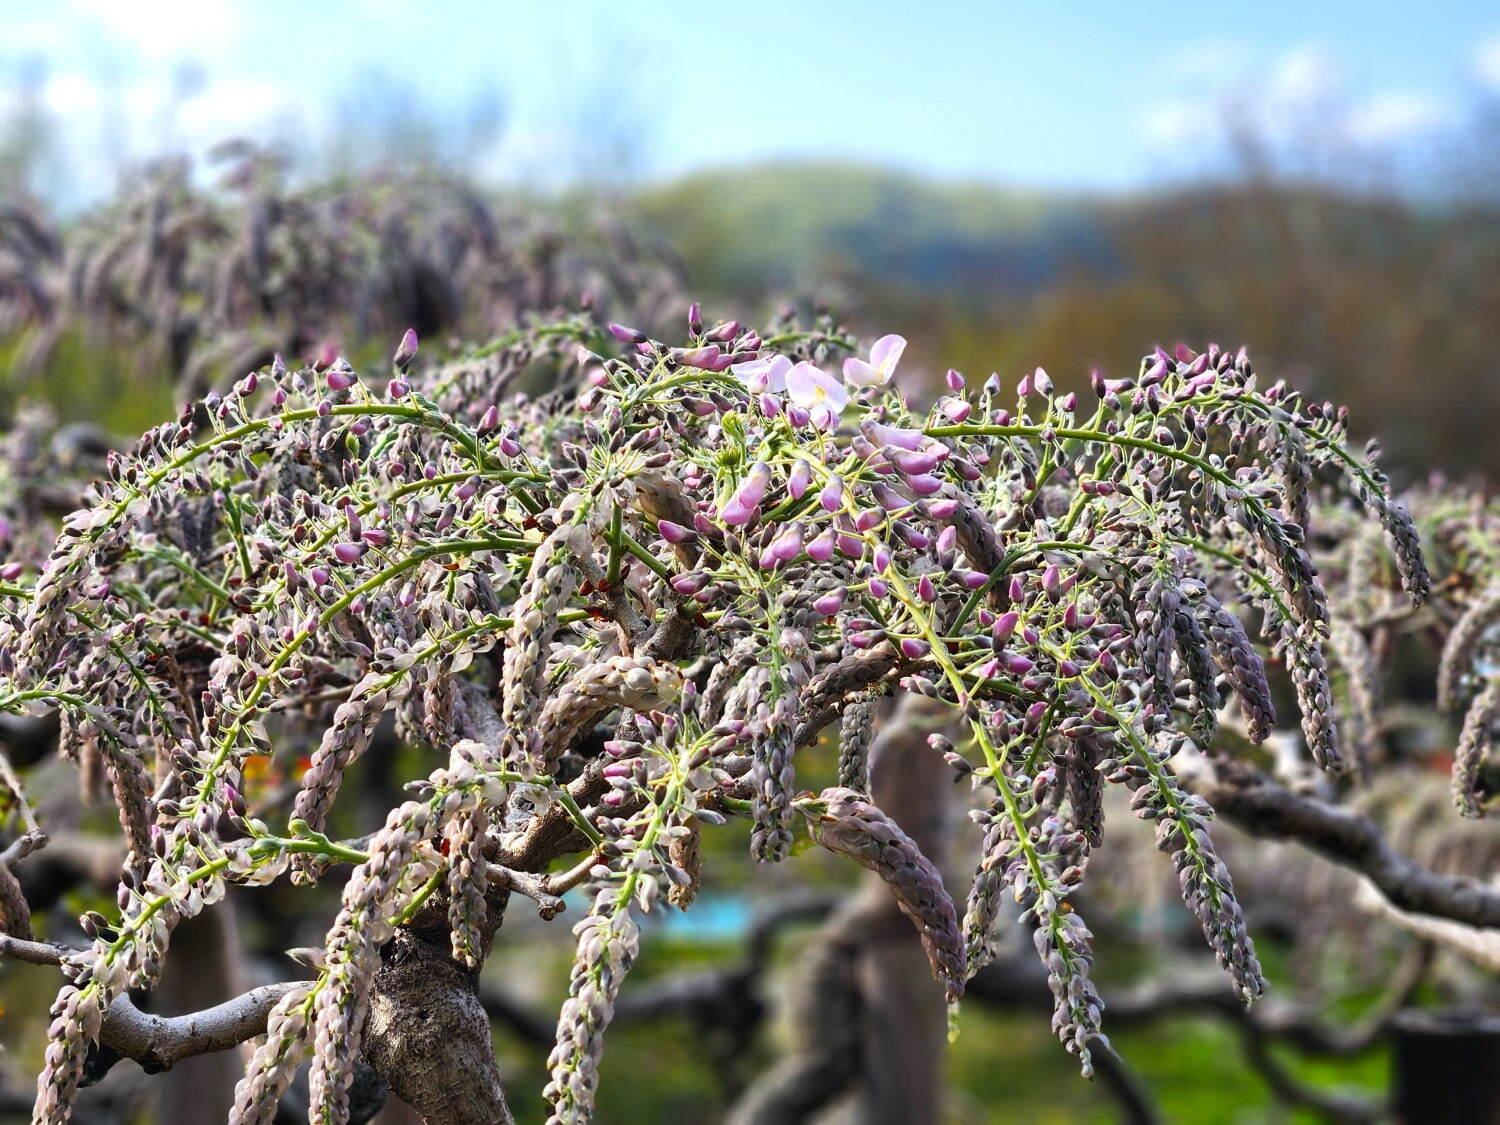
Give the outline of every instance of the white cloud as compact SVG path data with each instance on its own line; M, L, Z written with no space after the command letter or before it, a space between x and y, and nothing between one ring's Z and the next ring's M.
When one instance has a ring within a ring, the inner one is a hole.
M1190 82L1208 82L1222 83L1228 76L1242 74L1248 60L1253 56L1253 51L1240 41L1231 39L1206 39L1188 43L1167 52L1162 68L1164 74L1170 79L1179 79Z
M1483 39L1475 50L1472 59L1472 66L1475 77L1485 86L1500 93L1500 32Z
M1403 141L1441 128L1452 121L1453 112L1448 103L1431 95L1408 91L1390 91L1373 96L1351 107L1343 122L1343 130L1351 140L1365 144L1380 145Z
M1148 109L1142 119L1143 132L1149 141L1161 147L1173 149L1195 145L1221 134L1225 115L1215 98L1162 102Z
M113 44L125 47L144 60L157 63L184 58L200 59L225 57L248 28L249 10L241 0L133 0L129 4L113 0L74 0L76 17Z
M1141 128L1146 140L1161 149L1209 148L1227 139L1230 121L1274 148L1292 150L1325 143L1384 146L1409 142L1451 124L1459 115L1452 101L1432 93L1406 89L1378 89L1367 94L1351 90L1338 57L1324 46L1303 42L1269 57L1243 52L1238 60L1195 70L1194 61L1203 59L1208 48L1202 44L1187 48L1176 69L1183 92L1153 105L1142 115ZM1500 39L1492 43L1496 88L1500 90ZM1215 76L1215 81L1192 79L1198 73Z
M1269 67L1265 84L1267 93L1276 101L1288 107L1303 108L1325 101L1337 94L1343 83L1341 68L1331 51L1319 45L1307 43L1294 46L1273 59Z

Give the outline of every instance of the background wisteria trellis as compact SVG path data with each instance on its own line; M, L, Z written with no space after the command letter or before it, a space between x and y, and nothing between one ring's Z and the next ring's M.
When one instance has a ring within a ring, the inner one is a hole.
M892 383L906 342L896 335L861 343L829 319L751 327L703 318L695 305L676 340L580 318L515 329L469 357L423 366L411 331L381 369L274 363L194 402L108 463L49 548L35 527L6 529L17 548L0 585L0 706L21 716L56 708L62 748L111 787L127 849L114 909L84 915L88 947L66 950L33 1120L65 1121L92 1053L126 993L158 979L178 924L213 906L231 885L342 883L341 906L321 948L296 952L315 974L256 998L245 1036L256 1035L230 1120L268 1122L304 1061L312 1121L348 1121L359 1067L369 1065L428 1121L507 1120L509 1099L544 1097L557 1122L591 1116L608 1029L652 912L692 907L708 835L730 820L749 820L755 860L795 864L803 840L874 871L914 926L962 1035L964 991L1019 923L1044 968L1056 1033L1087 1075L1110 1051L1080 892L1112 848L1105 810L1151 822L1162 861L1240 999L1254 1001L1266 986L1199 779L1245 800L1236 751L1298 725L1307 758L1331 778L1377 773L1371 637L1417 613L1432 591L1416 525L1379 470L1374 451L1351 448L1345 412L1257 374L1244 351L1157 349L1127 378L1094 377L1092 394L1060 393L1042 369L1013 382L950 373L936 402L915 405ZM1467 711L1452 777L1460 811L1483 812L1486 755L1500 703L1494 676L1493 512L1435 495L1444 566L1441 702ZM562 895L576 888L575 956L542 1091L504 1089L473 983L521 895L563 928ZM869 755L890 696L927 699L938 717L915 752L941 758L969 795L978 869L955 885L873 797ZM428 761L385 817L347 838L328 835L344 781L387 715ZM1433 877L1426 909L1485 926L1499 913L1484 890ZM800 781L799 757L828 733L839 741L836 785L814 790ZM266 797L255 773L315 746L291 791ZM1296 713L1279 713L1267 662L1290 673ZM25 901L6 893L4 931L30 939ZM1355 544L1344 575L1323 556L1324 533ZM441 1030L417 1025L413 993L446 1010ZM448 1066L418 1066L425 1035L442 1034ZM513 393L512 383L540 367L553 377L546 394Z

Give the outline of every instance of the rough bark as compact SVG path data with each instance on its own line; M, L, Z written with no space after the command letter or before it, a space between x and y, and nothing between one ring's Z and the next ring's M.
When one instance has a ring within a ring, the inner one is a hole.
M855 973L862 1002L860 1029L862 1043L858 1119L869 1125L903 1125L912 1121L939 1121L946 1014L942 985L935 981L916 929L899 910L886 885L875 875L866 875L860 895L870 901ZM911 836L929 859L941 866L947 849L950 769L926 744L926 734L936 726L933 701L914 695L906 698L872 748L871 779L874 801Z
M405 930L385 948L373 988L364 1043L365 1056L398 1095L429 1125L499 1125L512 1121L491 1042L489 1020L477 993L477 977L451 960L446 930L440 943L412 930Z
M509 1125L512 1121L491 1039L489 1016L478 994L478 974L452 960L446 900L439 895L412 919L381 952L382 963L373 983L363 1042L363 1056L396 1095L427 1125ZM493 884L488 888L486 921L481 937L481 952L487 955L511 898L508 890Z
M1272 839L1293 840L1325 858L1365 875L1393 906L1415 913L1432 915L1480 927L1500 927L1500 892L1475 880L1436 874L1391 846L1374 822L1358 813L1291 792L1250 767L1239 763L1218 763L1216 776L1192 778L1191 787L1209 801L1220 816L1251 834Z

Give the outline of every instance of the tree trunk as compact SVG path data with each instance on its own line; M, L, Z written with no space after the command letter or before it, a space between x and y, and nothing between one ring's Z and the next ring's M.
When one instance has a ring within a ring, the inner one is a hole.
M861 997L861 1068L857 1106L858 1121L871 1125L902 1125L939 1120L946 1032L946 1003L911 921L900 912L888 888L876 875L866 874L860 894L869 904L864 914L864 934L855 969ZM897 822L935 864L942 866L947 850L949 797L953 776L951 770L926 743L926 734L937 728L935 705L921 696L907 696L872 749L872 786L875 803Z

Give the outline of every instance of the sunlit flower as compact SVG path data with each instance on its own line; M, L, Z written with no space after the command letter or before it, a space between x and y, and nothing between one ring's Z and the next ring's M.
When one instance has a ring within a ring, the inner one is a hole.
M836 418L848 403L848 389L838 380L807 361L801 361L785 373L785 388L792 402L811 412L816 419L821 412L829 418Z
M745 383L748 389L754 393L773 392L781 393L787 389L787 376L792 368L792 362L783 355L775 355L762 359L758 359L733 365L731 371Z
M843 377L848 384L861 388L888 384L892 379L894 372L907 344L906 338L892 333L881 338L872 345L869 362L852 357L845 360L843 366Z

